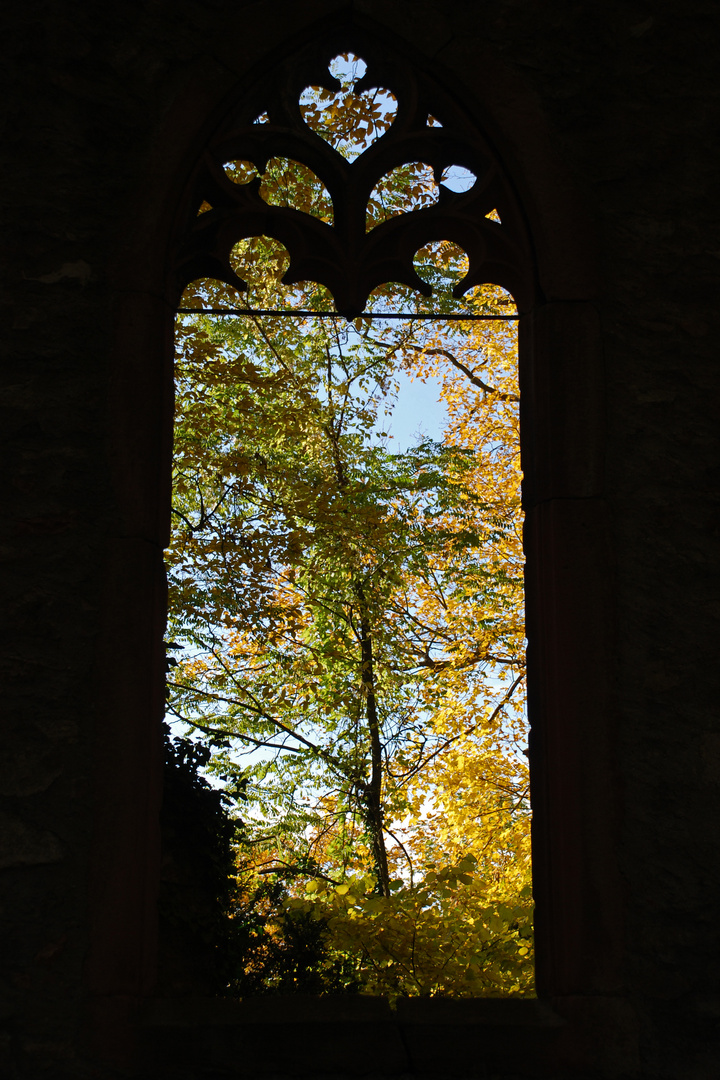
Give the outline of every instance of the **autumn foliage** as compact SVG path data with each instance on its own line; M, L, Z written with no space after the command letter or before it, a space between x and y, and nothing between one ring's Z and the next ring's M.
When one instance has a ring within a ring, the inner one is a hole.
M169 681L169 714L213 749L208 770L236 799L239 838L234 918L254 927L235 989L313 988L390 995L532 993L529 797L525 745L522 560L515 323L504 321L421 321L423 311L512 315L512 301L499 287L485 286L456 301L450 289L464 274L464 255L456 246L441 241L418 252L415 267L434 288L429 301L404 287L386 285L370 298L373 313L409 312L403 320L183 316L177 324L177 394L173 534L168 556L173 671ZM350 155L392 122L393 102L380 92L358 99L349 78L341 94L311 88L304 103L307 123ZM250 286L242 305L332 312L330 295L314 284L282 285L286 254L279 243L260 236L236 245L236 268ZM441 440L419 437L414 445L397 447L386 431L397 398L397 373L436 384L448 417ZM332 220L332 204L314 174L281 160L269 162L262 177L263 198ZM410 163L382 180L368 207L368 228L388 214L408 212L434 198L435 183L421 163ZM218 282L200 281L186 291L185 306L238 306L238 294ZM313 942L310 982L293 975L292 939ZM255 176L253 163L234 162L226 168L236 183Z

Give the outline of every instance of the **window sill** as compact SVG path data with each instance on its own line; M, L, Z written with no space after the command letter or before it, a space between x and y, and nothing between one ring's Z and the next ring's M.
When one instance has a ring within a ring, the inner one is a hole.
M386 998L290 995L250 998L245 1000L197 998L154 999L146 1003L143 1021L143 1060L152 1067L155 1078L166 1074L178 1080L186 1076L238 1077L323 1075L335 1077L424 1075L489 1077L509 1076L521 1069L526 1076L541 1075L540 1062L545 1060L565 1022L544 1002L534 999L403 999L392 1010Z

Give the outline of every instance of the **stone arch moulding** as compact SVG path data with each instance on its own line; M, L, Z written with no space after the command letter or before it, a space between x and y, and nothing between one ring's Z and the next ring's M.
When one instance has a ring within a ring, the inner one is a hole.
M108 544L107 632L99 655L99 683L107 708L97 752L98 800L96 853L91 898L93 937L86 973L94 1008L90 1024L109 1056L120 1061L132 1045L129 1035L136 1002L153 993L154 925L159 858L160 726L163 699L164 547L168 531L172 421L172 320L182 286L197 276L214 276L239 286L227 256L240 236L266 232L285 243L291 254L290 278L316 277L334 292L340 310L352 315L379 278L410 281L414 250L430 239L455 239L469 250L470 268L465 287L490 279L514 292L521 311L520 362L526 539L534 863L538 993L556 1003L613 999L622 994L622 923L615 846L616 797L609 725L610 568L602 484L602 390L598 327L585 227L568 201L571 189L552 151L531 95L489 54L471 70L454 65L451 47L426 78L428 60L407 46L348 20L323 35L309 25L291 41L262 37L241 78L212 61L198 67L167 117L128 218L127 232L114 271L116 323L115 364L109 404L118 534ZM349 49L369 61L366 84L387 86L398 97L402 140L375 143L374 157L345 169L311 139L298 146L298 118L291 103L305 86L328 81L327 59ZM483 180L478 192L441 202L404 234L396 218L379 227L362 260L347 251L357 207L374 171L393 168L403 138L411 161L451 153ZM239 188L222 175L222 159L257 157L259 166L276 152L308 162L333 195L339 228L332 238L261 202L256 190ZM424 111L443 118L435 149L417 152L418 120ZM136 675L120 692L113 678L119 652ZM277 124L249 127L271 98ZM483 216L501 202L502 235ZM507 105L489 89L511 84ZM203 198L214 211L196 216Z

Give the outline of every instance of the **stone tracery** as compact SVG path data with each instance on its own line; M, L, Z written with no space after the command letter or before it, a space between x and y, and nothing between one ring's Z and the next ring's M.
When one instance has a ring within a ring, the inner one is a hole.
M368 66L360 77L343 85L327 68L339 49L336 40L318 42L258 85L254 94L230 111L227 120L218 128L192 178L187 215L175 253L173 290L176 298L190 281L205 277L220 280L243 292L247 285L234 271L230 256L235 243L254 236L267 235L285 245L291 259L282 281L284 285L309 280L327 287L340 313L350 318L362 313L372 290L389 282L403 283L426 297L433 291L412 266L416 252L431 241L448 240L460 245L469 257L469 271L453 291L458 298L476 285L491 282L510 290L522 311L530 304L529 269L531 262L523 221L511 188L493 152L452 96L422 83L410 66L364 42L360 45ZM398 106L391 124L381 134L369 129L362 147L334 146L322 136L308 93L317 89L360 96L373 90ZM264 198L262 175L271 161L280 158L314 174L326 190L326 209L317 215ZM372 202L393 170L412 167L423 171L428 196L407 212L392 211L371 217Z

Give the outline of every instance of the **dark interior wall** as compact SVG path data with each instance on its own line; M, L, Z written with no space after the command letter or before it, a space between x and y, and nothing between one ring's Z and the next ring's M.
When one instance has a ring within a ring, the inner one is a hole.
M19 1076L35 1078L45 1067L78 1076L91 1027L126 1043L116 1018L152 989L153 924L148 908L157 849L158 733L146 719L160 711L157 655L162 633L162 590L158 570L167 519L167 402L149 357L166 355L167 304L162 285L167 242L183 184L211 117L240 79L319 20L349 11L343 3L126 2L80 14L76 3L32 1L4 13L5 126L0 144L3 221L3 447L7 455L3 526L3 636L2 873L8 1058ZM717 181L717 8L710 2L640 4L374 2L352 4L357 19L404 43L481 106L532 219L545 304L577 305L578 319L563 318L566 356L587 332L588 305L599 328L607 438L591 484L539 495L536 534L555 528L567 539L567 564L586 546L606 560L596 603L613 610L609 683L586 686L588 747L598 726L613 736L612 766L593 789L592 760L583 779L597 805L580 839L587 850L609 844L595 863L620 876L621 918L611 918L612 970L595 985L591 960L587 985L555 985L566 1006L593 993L639 1051L607 1065L606 1074L708 1079L718 1072L717 879L720 756L711 573L717 540ZM562 515L587 498L584 531L563 530ZM540 312L531 333L557 342ZM587 895L584 910L602 921L606 908ZM599 421L579 410L580 428Z

